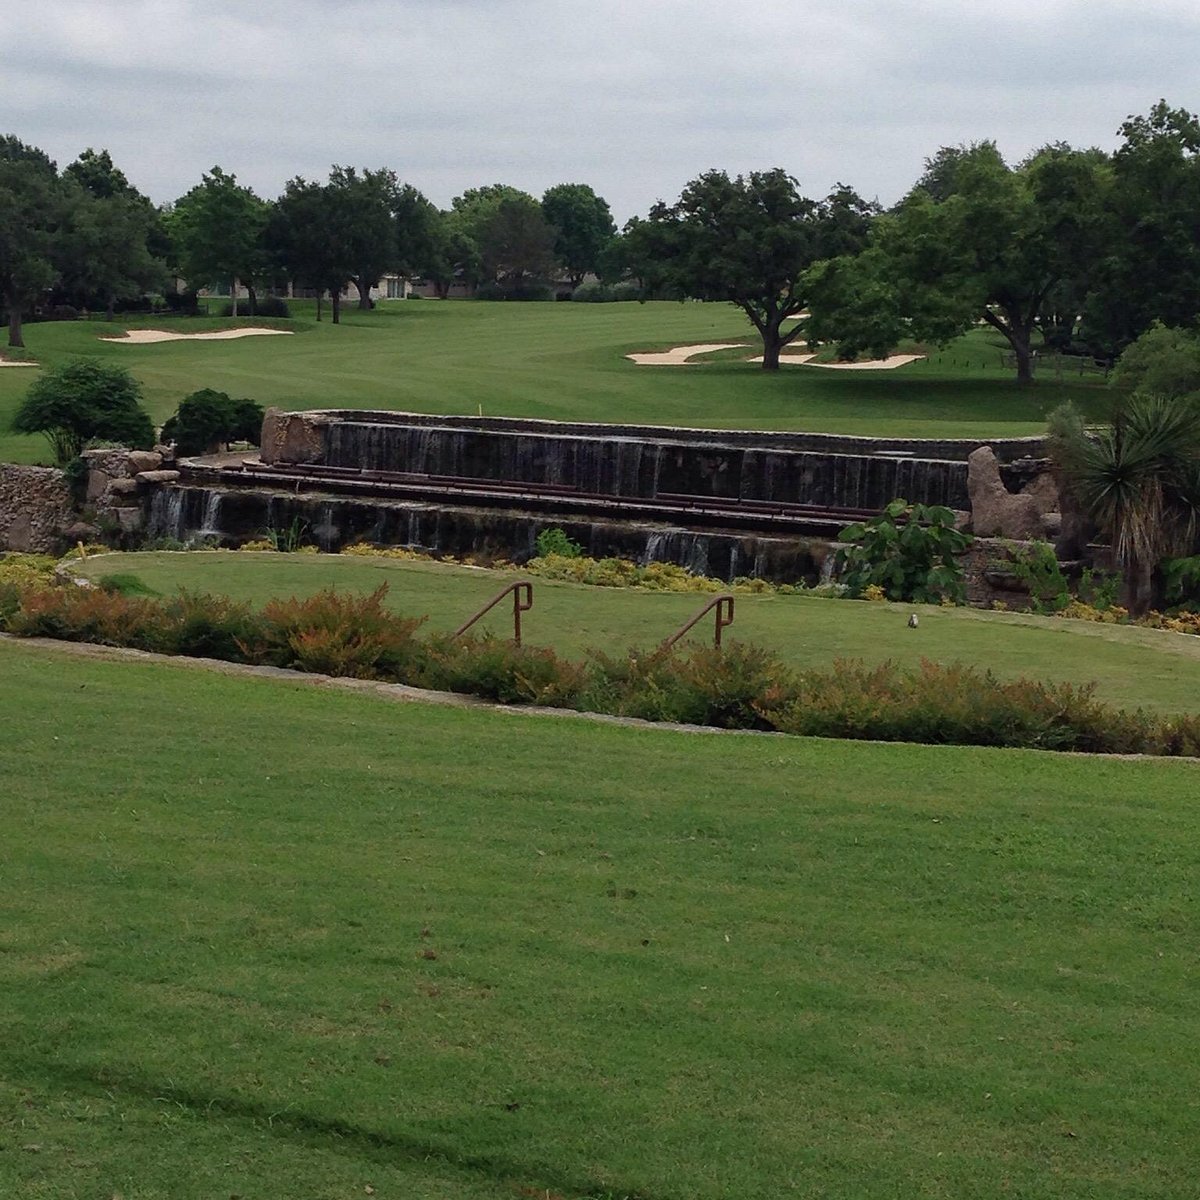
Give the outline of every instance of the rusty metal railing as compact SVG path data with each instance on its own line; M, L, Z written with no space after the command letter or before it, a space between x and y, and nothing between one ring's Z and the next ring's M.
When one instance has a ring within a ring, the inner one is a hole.
M531 609L533 605L533 584L528 581L517 581L508 585L490 600L463 624L452 633L451 638L458 638L509 594L513 595L513 640L516 645L521 645L521 614Z
M734 595L726 593L713 597L686 623L662 643L663 648L670 648L705 617L709 611L715 610L714 629L714 647L720 649L722 642L722 631L734 622Z

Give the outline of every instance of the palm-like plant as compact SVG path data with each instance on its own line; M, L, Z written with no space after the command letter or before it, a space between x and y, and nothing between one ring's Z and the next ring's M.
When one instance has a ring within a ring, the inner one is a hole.
M1114 557L1125 578L1126 602L1133 612L1146 611L1154 597L1154 571L1165 557L1193 552L1200 527L1200 402L1196 398L1136 394L1120 403L1111 424L1098 432L1087 431L1077 410L1068 405L1052 414L1050 422L1052 449L1068 487L1083 510L1110 540Z

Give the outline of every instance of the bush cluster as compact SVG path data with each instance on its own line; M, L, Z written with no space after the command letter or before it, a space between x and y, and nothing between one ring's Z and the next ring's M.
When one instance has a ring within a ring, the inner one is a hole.
M766 648L733 642L723 649L695 647L680 651L659 647L613 656L593 652L583 663L564 660L551 650L516 645L494 638L417 637L424 619L398 615L385 608L386 584L366 597L323 591L307 598L272 601L260 610L224 598L183 593L165 600L119 588L92 588L38 578L31 583L0 580L0 627L15 635L50 637L456 691L507 704L549 705L659 721L843 738L1020 747L1094 752L1200 756L1200 717L1164 718L1112 708L1095 698L1093 686L1001 680L967 665L924 663L916 668L839 661L827 670L793 671Z
M256 296L253 307L248 300L239 300L237 317L291 318L290 308L284 298L270 295ZM222 317L234 316L232 300L222 305L218 315Z

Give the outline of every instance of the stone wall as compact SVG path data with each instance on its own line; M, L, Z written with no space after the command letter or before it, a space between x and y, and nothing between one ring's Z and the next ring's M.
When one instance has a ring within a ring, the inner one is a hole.
M75 518L71 495L63 474L59 469L0 463L0 550L40 553L51 553L60 548L63 531L69 527Z
M140 535L144 526L144 514L153 488L178 481L179 472L173 469L173 452L164 446L152 451L129 450L123 448L86 450L82 456L88 466L87 503L93 510L98 521L106 522L120 534L123 546Z

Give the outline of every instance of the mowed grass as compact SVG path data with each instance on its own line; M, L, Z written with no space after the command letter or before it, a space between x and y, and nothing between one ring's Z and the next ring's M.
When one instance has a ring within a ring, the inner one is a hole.
M1097 683L1099 695L1113 704L1175 713L1200 711L1200 638L1159 631L972 609L859 602L804 596L746 596L737 597L735 623L726 635L771 647L792 664L824 667L837 657L915 663L922 659L970 662L1004 676ZM273 598L310 594L326 587L365 593L387 583L389 606L410 615L427 615L429 630L451 631L521 572L498 572L438 563L358 558L350 556L228 552L151 553L100 556L79 567L80 573L97 580L107 575L131 575L164 596L180 588L231 596L260 605ZM609 589L535 579L535 607L523 617L524 640L578 658L591 648L614 652L654 646L675 630L709 598L703 595ZM511 607L498 606L482 626L511 637ZM919 612L919 628L909 630L906 620L912 611ZM707 618L692 637L712 636Z
M98 661L0 640L5 709L0 955L0 1195L138 1200L209 1196L725 1200L730 1197L1193 1197L1200 999L1196 973L1200 769L1189 763L672 732L425 706L174 666Z
M1001 362L1001 346L988 331L975 331L943 353L933 349L930 360L891 371L851 372L789 366L772 375L744 362L725 360L689 367L638 367L623 356L630 351L662 349L685 343L745 341L747 357L761 349L747 320L732 305L664 302L604 304L395 301L364 314L350 307L339 326L312 320L311 306L300 301L292 321L140 319L132 324L189 332L243 325L264 325L293 330L296 336L140 346L111 344L98 340L131 326L91 321L32 324L25 330L29 356L49 366L85 353L129 367L143 384L151 414L161 423L186 394L206 386L287 408L362 407L445 413L732 428L803 430L871 435L998 437L1041 433L1047 412L1071 396L1097 414L1107 407L1107 390L1096 380L1045 380L1033 389L1019 389ZM41 461L49 453L43 440L9 434L9 417L36 372L0 368L0 460Z

